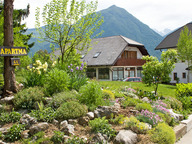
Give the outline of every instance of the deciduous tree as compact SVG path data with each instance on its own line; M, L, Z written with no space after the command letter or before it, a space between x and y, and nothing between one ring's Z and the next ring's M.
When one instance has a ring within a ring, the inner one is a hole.
M170 80L169 74L171 73L174 68L176 60L177 54L176 50L169 50L165 52L163 50L161 57L161 61L159 61L156 57L150 56L143 56L142 59L147 61L146 62L142 67L143 67L143 79L142 77L143 82L149 86L154 86L155 94L157 93L158 85L159 84L163 82L169 82Z
M88 3L87 4L85 0L76 1L78 0L52 0L51 2L45 5L42 13L43 21L43 27L40 27L40 11L39 7L36 11L36 27L40 35L40 38L51 43L56 45L59 46L61 54L61 59L62 63L67 60L69 55L76 49L77 50L82 50L86 47L88 48L91 40L94 36L93 37L94 32L98 29L103 22L103 20L100 15L95 12L97 8L97 0L96 2L90 1L92 2Z

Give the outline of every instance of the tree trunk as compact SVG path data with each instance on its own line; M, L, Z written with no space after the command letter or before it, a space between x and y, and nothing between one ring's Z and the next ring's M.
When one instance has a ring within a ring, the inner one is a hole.
M13 45L13 4L14 0L4 0L4 46L8 46L12 47ZM11 57L4 57L4 97L7 93L7 91L17 92L16 80L15 79L15 71L13 66L11 66Z

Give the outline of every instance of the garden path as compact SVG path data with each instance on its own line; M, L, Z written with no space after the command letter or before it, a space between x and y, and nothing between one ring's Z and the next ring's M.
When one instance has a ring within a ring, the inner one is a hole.
M175 143L177 144L192 144L192 128L188 133L183 136L178 142Z

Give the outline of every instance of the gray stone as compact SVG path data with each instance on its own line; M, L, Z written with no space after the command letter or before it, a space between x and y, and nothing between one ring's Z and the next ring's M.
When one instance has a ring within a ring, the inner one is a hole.
M146 97L142 98L141 100L147 103L150 103L150 100Z
M69 119L68 122L68 124L76 125L78 122L78 120L76 119Z
M13 104L13 102L14 96L11 96L9 97L2 98L0 101L0 104Z
M10 127L2 127L1 129L0 127L0 132L5 135L7 134L9 128L10 130Z
M61 132L62 131L67 135L74 135L74 126L70 124L67 124L69 123L65 120L66 121L61 122L60 127Z
M0 144L9 144L5 142L4 142L1 140L0 139Z
M180 121L184 118L183 115L175 113L174 113L172 109L168 109L171 116L172 117L177 121Z
M24 115L20 118L20 123L25 125L25 126L27 129L33 125L33 124L37 124L37 119L33 117L29 116L31 115L26 114Z
M83 126L89 125L88 124L88 123L90 119L88 116L82 116L84 117L80 117L78 120L78 123Z
M33 125L29 128L29 131L30 135L33 135L41 131L44 131L48 129L49 127L48 123L47 122L43 122L41 123L40 123Z
M59 127L59 122L58 121L54 119L52 122L52 124L58 127Z
M97 143L108 144L107 140L105 138L101 133L97 133L94 137L93 136L92 143Z
M96 118L101 117L106 117L107 119L111 118L112 113L114 116L117 115L120 109L120 104L116 103L112 106L100 106L94 110L94 117L98 117Z
M21 138L25 139L29 138L29 130L26 130L21 133Z
M192 128L192 115L189 115L188 119L186 120L181 121L181 123L186 125L187 127L187 132L189 132Z
M133 144L137 143L137 134L133 132L130 130L120 130L115 139L115 140L114 144Z
M94 118L94 113L93 112L89 112L85 115L87 116L91 119L89 120L93 120Z

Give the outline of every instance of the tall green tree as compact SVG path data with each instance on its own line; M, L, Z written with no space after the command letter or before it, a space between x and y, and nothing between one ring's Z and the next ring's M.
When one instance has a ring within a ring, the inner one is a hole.
M175 66L174 64L176 63L177 51L175 50L169 50L165 52L163 51L161 55L161 61L159 61L156 57L150 56L143 56L142 59L147 61L146 62L142 67L143 67L143 72L142 70L143 75L142 79L144 83L148 85L149 86L154 86L155 95L157 93L158 85L163 82L169 82L170 80L169 74L171 73Z
M61 59L62 63L67 60L70 54L74 52L74 50L78 50L80 51L84 49L84 48L88 48L92 37L94 37L98 35L93 36L94 32L98 29L103 22L101 15L96 13L97 6L98 2L93 2L92 0L89 4L88 2L87 4L85 0L52 0L51 2L45 5L42 13L43 23L44 27L40 27L40 10L41 9L37 8L36 13L36 27L40 35L40 38L51 43L56 45L59 46L61 54Z
M183 61L186 61L188 66L188 69L192 63L192 38L191 31L189 31L188 26L187 28L185 25L184 30L181 31L179 39L177 44L178 58ZM190 75L190 70L188 70L187 82L189 83Z

